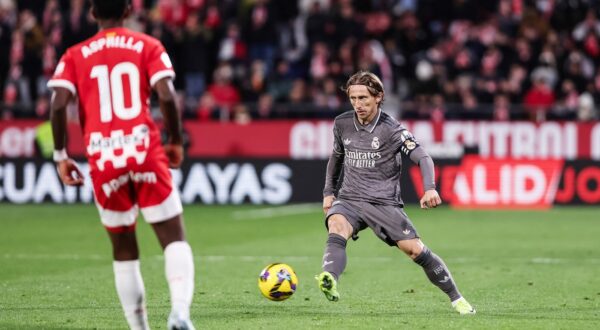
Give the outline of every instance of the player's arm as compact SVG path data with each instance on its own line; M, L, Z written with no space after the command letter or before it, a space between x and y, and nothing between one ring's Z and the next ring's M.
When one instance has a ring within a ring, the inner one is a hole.
M333 150L328 162L326 172L325 186L323 192L323 209L326 214L332 205L335 198L336 190L343 166L344 154L344 149L339 131L334 125L334 145Z
M422 146L420 146L414 136L407 129L401 129L398 133L398 138L400 142L400 148L401 152L408 156L413 162L419 166L422 178L422 182L424 190L424 194L420 200L420 206L425 209L430 208L434 208L441 204L442 201L436 189L434 177L434 164L432 159Z
M72 93L68 89L60 87L54 87L52 95L50 109L50 117L53 135L54 147L54 152L53 159L56 164L58 173L61 180L65 185L78 186L83 184L83 176L76 164L66 153L67 121L66 109L72 97Z
M176 104L176 95L174 86L170 77L166 77L155 82L154 89L158 96L160 109L163 116L164 124L167 131L168 137L167 143L164 147L167 156L169 160L169 166L172 168L178 168L181 164L183 160L183 143L181 119Z

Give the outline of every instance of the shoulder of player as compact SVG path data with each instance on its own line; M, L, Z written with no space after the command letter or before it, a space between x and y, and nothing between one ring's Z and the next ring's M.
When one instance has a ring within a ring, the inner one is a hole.
M334 121L335 123L339 123L343 122L347 120L353 120L354 116L354 111L352 110L348 111L347 111L335 117Z
M390 129L396 130L400 130L404 129L403 127L398 120L394 118L388 114L382 111L381 116L379 120L379 124L384 126Z

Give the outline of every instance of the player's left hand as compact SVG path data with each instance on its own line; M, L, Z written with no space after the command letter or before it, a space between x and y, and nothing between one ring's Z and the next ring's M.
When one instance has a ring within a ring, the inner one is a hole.
M422 209L434 208L442 204L442 201L438 193L435 189L431 189L426 191L420 201L420 205Z
M167 157L169 161L169 167L174 169L179 168L183 160L183 146L180 144L166 144L164 147L165 152Z

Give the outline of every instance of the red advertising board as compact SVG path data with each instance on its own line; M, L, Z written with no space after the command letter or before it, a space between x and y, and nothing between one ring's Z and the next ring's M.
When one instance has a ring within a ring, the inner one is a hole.
M482 158L478 156L467 156L460 160L436 160L435 177L437 188L443 201L457 208L547 208L554 204L582 204L595 205L600 204L600 167L597 162L586 160L573 161L551 160L527 160ZM408 174L403 177L403 200L413 202L423 195L420 170L417 166L409 166Z
M450 202L452 206L460 208L486 207L501 208L548 208L552 206L555 198L564 161L560 160L527 160L482 158L478 156L466 156L463 160L455 178L453 188L454 194Z
M543 159L559 159L572 160L585 159L600 160L600 122L579 123L575 122L546 122L538 124L529 122L450 121L441 123L434 123L427 121L404 122L424 146L433 149L435 145L473 147L479 151L479 155L486 158ZM321 159L325 159L329 156L332 145L332 121L258 121L245 125L230 123L185 121L184 128L190 142L188 157L229 158L233 157L246 158ZM10 158L30 157L35 155L35 127L41 122L33 120L0 122L0 157ZM72 122L69 126L69 141L68 148L71 155L82 156L85 150L78 125Z

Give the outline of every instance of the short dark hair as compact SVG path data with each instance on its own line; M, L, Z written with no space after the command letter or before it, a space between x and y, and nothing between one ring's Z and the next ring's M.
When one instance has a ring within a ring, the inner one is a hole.
M115 20L122 19L130 2L129 0L90 0L94 11L94 15L99 19L117 19Z

